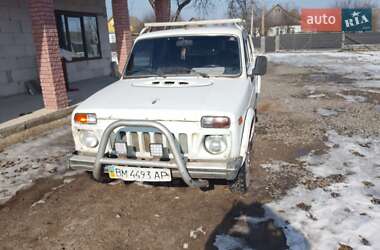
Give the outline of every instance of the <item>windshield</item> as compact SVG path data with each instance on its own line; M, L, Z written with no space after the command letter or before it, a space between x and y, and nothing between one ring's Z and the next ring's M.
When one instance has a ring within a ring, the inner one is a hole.
M134 47L124 77L162 76L171 74L176 75L198 75L203 77L216 76L229 76L240 75L241 71L240 58L240 52L238 42L238 38L231 36L186 36L182 37L170 37L138 40Z

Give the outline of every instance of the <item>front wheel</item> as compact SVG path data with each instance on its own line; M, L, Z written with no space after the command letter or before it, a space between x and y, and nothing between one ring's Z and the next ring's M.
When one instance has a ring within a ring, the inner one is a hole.
M245 160L242 167L240 169L237 176L234 180L229 183L229 188L231 192L243 194L247 192L250 182L250 175L251 161L251 157L253 145L255 122L253 122L251 130L251 134L250 139L247 150Z
M244 162L244 164L240 169L237 176L234 180L229 183L229 188L232 193L238 193L243 194L247 192L248 188L249 181L247 179L248 173L246 164Z
M237 176L234 180L229 183L229 188L231 192L243 194L247 192L250 182L250 176L251 158L252 148L253 142L251 141L248 146L248 147L245 160L242 167L240 169Z

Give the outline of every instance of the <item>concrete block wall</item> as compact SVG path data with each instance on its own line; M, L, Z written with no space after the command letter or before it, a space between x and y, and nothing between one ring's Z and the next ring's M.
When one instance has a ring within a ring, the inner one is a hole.
M33 41L32 29L27 0L0 0L0 97L8 96L27 92L24 85L25 81L37 79L36 51ZM102 54L102 58L86 61L67 63L68 80L72 82L111 74L111 51L108 37L107 18L106 13L105 0L54 0L54 9L61 10L84 12L96 14L98 18L99 32Z
M25 81L36 79L37 77L35 54L35 49L32 36L32 31L26 0L1 0L0 3L0 97L12 95L25 92L26 90L24 84Z

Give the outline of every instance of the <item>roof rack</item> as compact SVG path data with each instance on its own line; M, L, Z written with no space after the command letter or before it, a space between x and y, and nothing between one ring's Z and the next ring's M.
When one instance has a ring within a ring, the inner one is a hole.
M236 25L239 29L242 29L242 26L240 24L244 23L245 21L241 19L218 19L214 20L210 20L192 21L169 22L164 22L146 23L144 24L144 28L140 33L140 35L151 30L151 28L164 27L162 28L173 27L182 27L195 26L216 25L223 25L232 24Z

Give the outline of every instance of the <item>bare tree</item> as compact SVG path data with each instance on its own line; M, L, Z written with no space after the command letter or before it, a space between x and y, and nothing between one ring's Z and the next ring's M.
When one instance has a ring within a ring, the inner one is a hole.
M172 21L177 21L183 8L190 4L190 2L193 0L176 0L177 8L175 13L173 17L172 16Z
M220 0L193 0L193 6L195 10L203 16L205 16L210 12L208 11L214 7L215 7L215 3L222 1Z
M281 5L283 8L285 10L290 14L294 16L295 17L300 17L300 10L299 6L298 6L292 1L293 2L288 2Z
M228 14L230 18L240 18L244 19L247 30L251 30L254 35L259 33L262 35L266 34L269 27L276 26L286 26L289 31L293 25L297 25L299 22L299 12L297 7L294 2L283 3L282 5L276 4L270 9L266 11L265 1L261 0L228 0ZM280 14L274 10L281 10ZM252 27L248 27L250 23Z
M148 0L150 4L153 9L155 8L155 0Z
M175 0L171 2L175 2L177 7L175 12L171 19L169 20L173 21L177 21L180 17L180 15L183 9L191 3L193 3L194 8L198 10L198 11L205 12L211 5L212 0ZM156 5L156 1L159 1L157 0L149 0L149 2L153 9L155 10L157 6ZM169 4L171 4L170 0L168 0L169 2ZM157 19L156 17L156 21L158 21Z
M228 3L227 12L229 17L232 18L240 18L246 21L246 25L247 25L251 22L251 18L253 18L254 22L254 27L258 28L259 26L260 28L260 21L263 8L259 2L260 1L250 0L229 0Z
M379 2L376 0L336 0L334 4L334 7L343 8L375 8L379 6Z
M238 17L247 20L250 15L251 11L250 11L255 3L255 1L251 0L230 0L228 3L228 7L227 11L229 16L232 18L236 18Z

